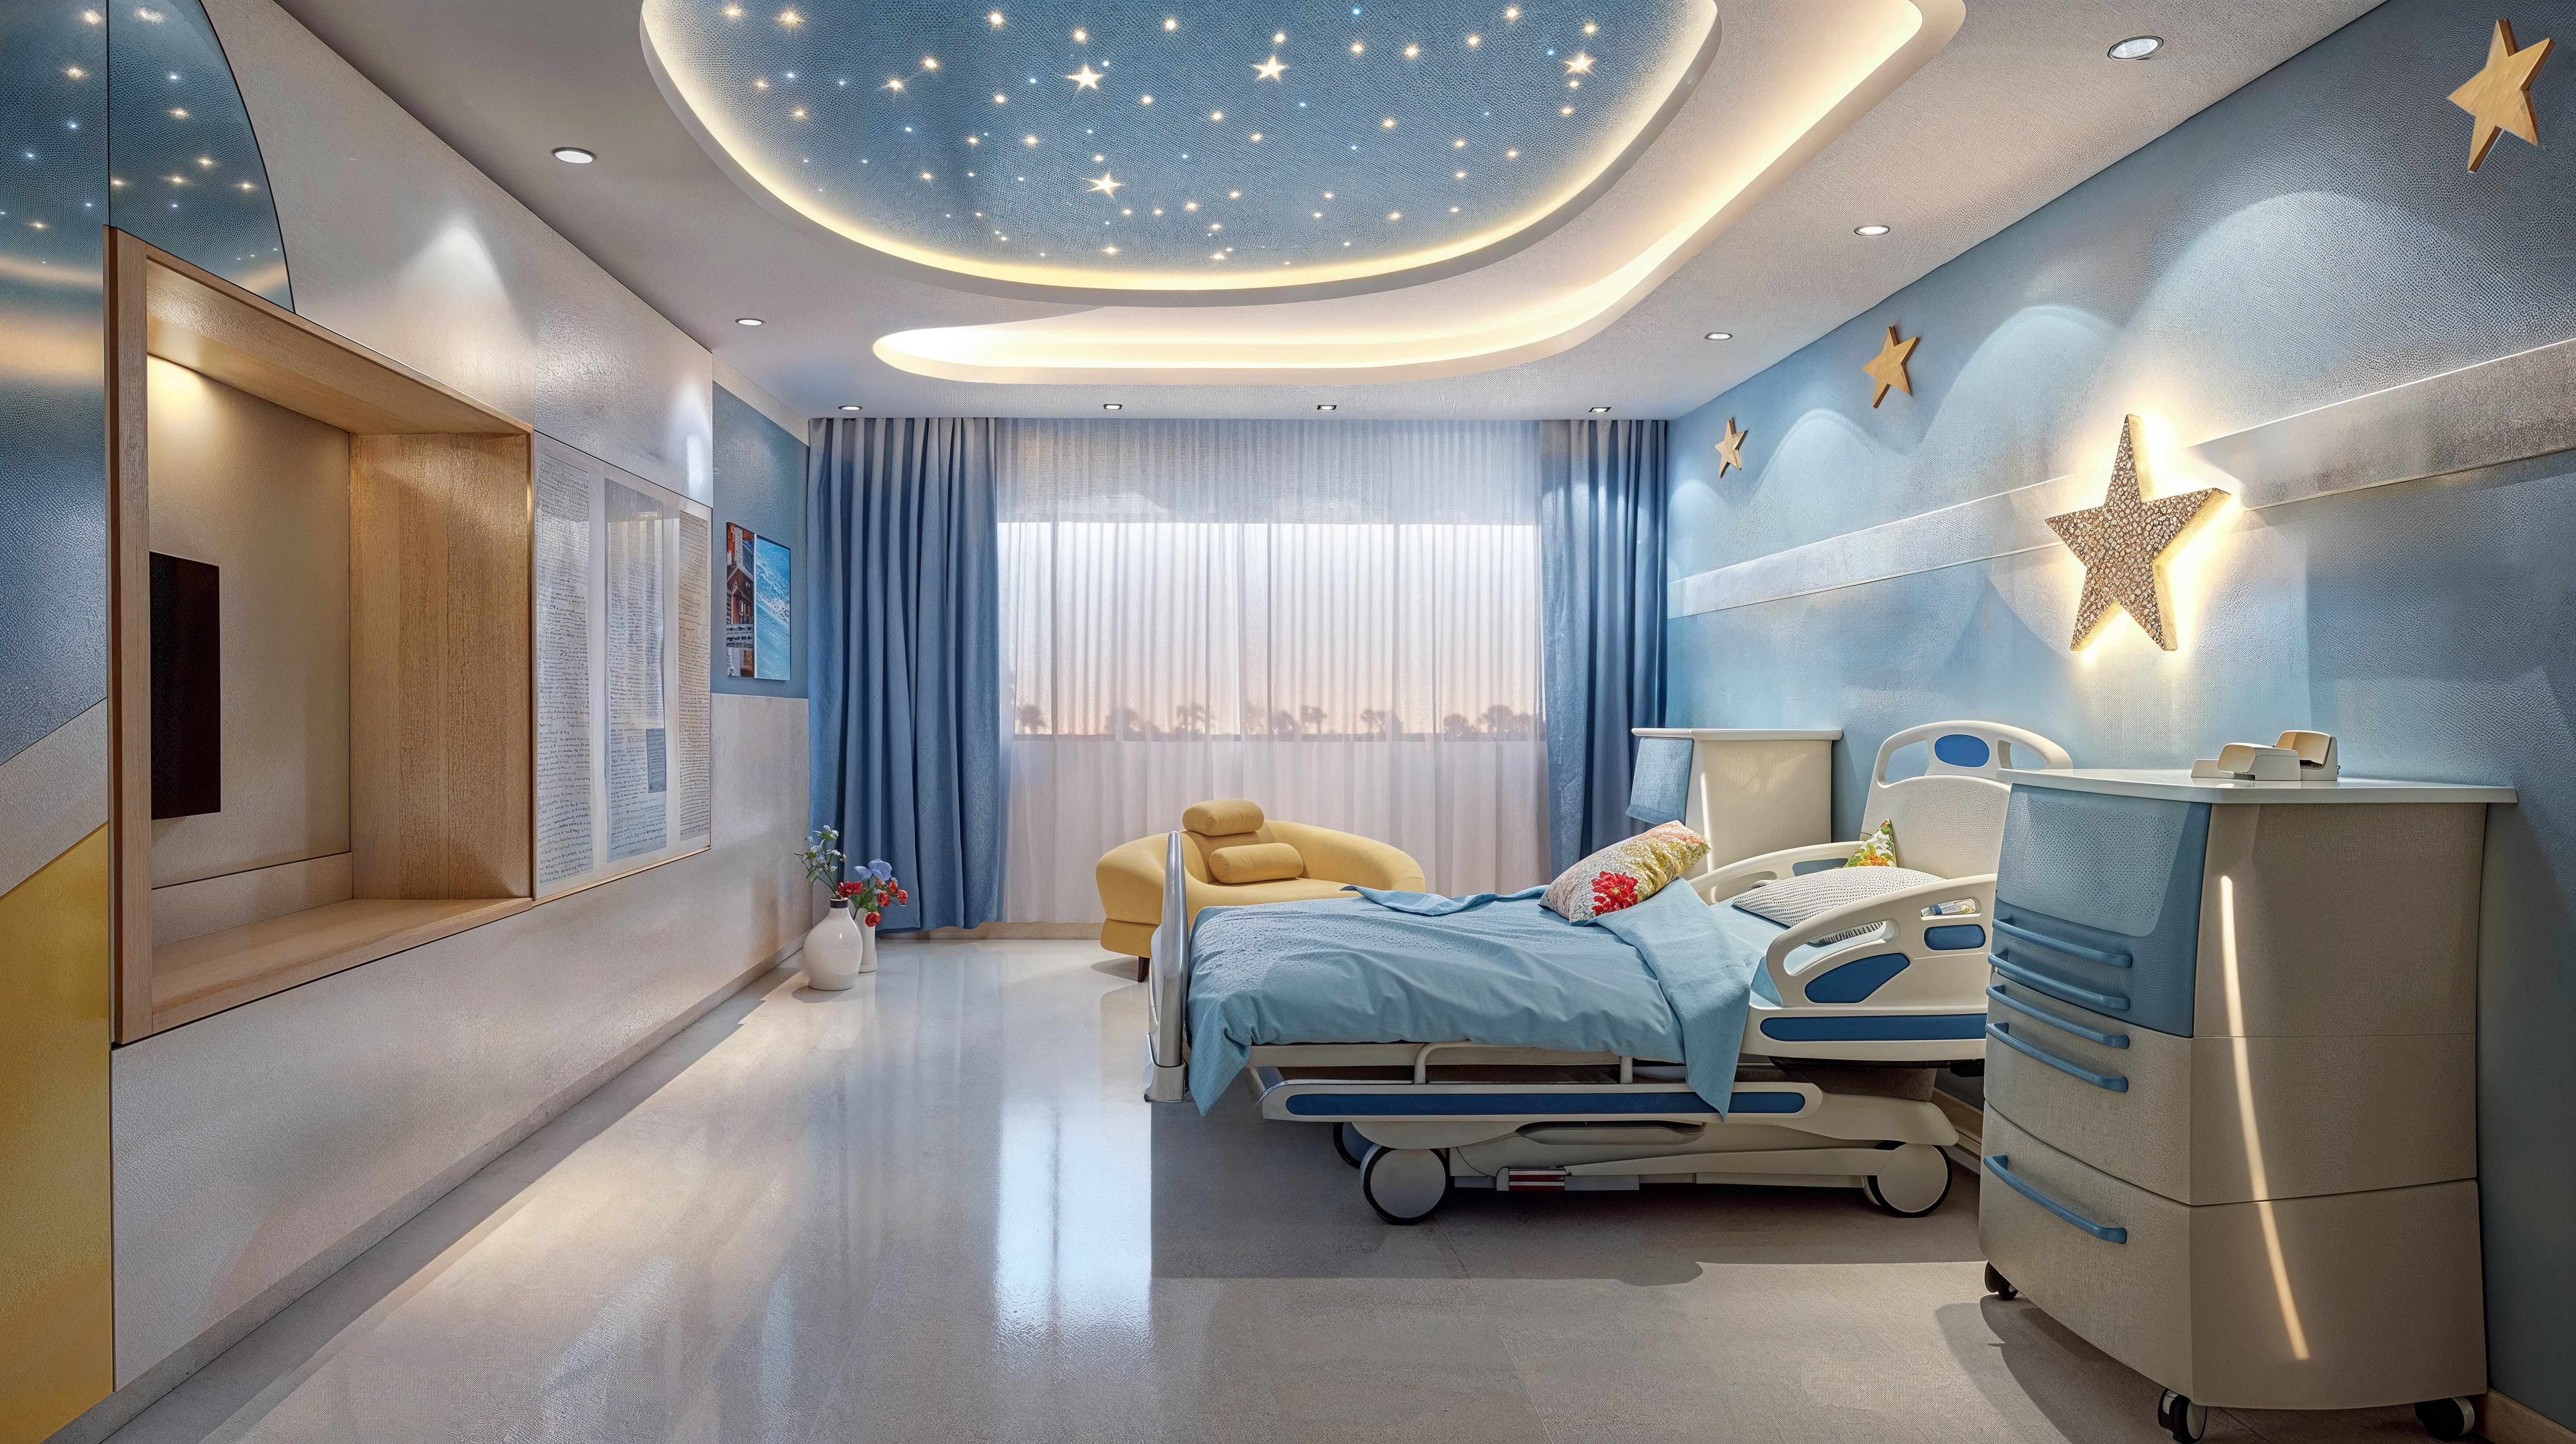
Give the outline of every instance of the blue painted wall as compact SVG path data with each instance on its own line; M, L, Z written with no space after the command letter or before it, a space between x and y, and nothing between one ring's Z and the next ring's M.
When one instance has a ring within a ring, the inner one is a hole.
M807 454L806 444L718 384L714 393L714 529L717 621L713 631L712 686L715 691L802 698L806 696L809 564L803 544ZM726 676L723 627L724 547L727 523L738 524L791 549L791 667L786 682Z
M2073 472L2105 476L2123 412L2140 412L2168 445L2185 444L2576 333L2576 62L2552 60L2533 91L2546 150L2506 137L2476 175L2465 171L2470 124L2445 96L2482 65L2493 15L2440 0L2392 0L1981 246L1675 424L1667 564L1675 577ZM2092 766L2171 766L2295 726L2336 732L2356 773L2515 784L2523 803L2491 816L2482 950L2481 1141L2493 1385L2563 1422L2576 1423L2576 974L2576 743L2566 704L2576 673L2576 454L2243 514L2200 538L2176 577L2183 650L2162 654L2127 620L2080 658L2066 647L2080 571L2057 549L1668 622L1670 724L1845 727L1835 810L1842 836L1857 827L1863 772L1880 739L1904 725L1951 716L1986 716L2036 727ZM1925 338L1912 360L1913 392L1872 411L1862 366L1891 323ZM2576 40L2576 2L2549 0L2513 12L2520 37ZM1730 416L1751 431L1747 470L1718 477L1714 444Z
M233 77L198 0L169 0L148 7L0 5L0 129L8 145L0 178L0 540L0 679L0 760L7 760L103 699L106 692L106 587L103 227L110 222L284 304L289 300L286 265L264 167Z

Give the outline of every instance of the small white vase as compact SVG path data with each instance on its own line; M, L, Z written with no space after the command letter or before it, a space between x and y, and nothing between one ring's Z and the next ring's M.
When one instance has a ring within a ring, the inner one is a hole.
M874 929L860 924L846 900L834 900L824 918L808 932L804 945L804 964L810 987L819 991L845 990L852 987L858 974L875 971Z

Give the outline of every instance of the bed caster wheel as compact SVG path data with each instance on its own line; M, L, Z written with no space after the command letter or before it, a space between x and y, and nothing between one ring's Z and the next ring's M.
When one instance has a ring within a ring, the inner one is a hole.
M1344 1163L1354 1168L1362 1168L1366 1154L1374 1145L1361 1134L1352 1123L1335 1123L1331 1130L1335 1152Z
M1952 1182L1949 1160L1940 1148L1924 1144L1911 1144L1887 1151L1888 1165L1878 1174L1864 1180L1864 1192L1871 1203L1882 1210L1901 1217L1921 1217L1934 1212L1946 1198Z
M1419 1149L1393 1149L1373 1145L1361 1164L1361 1185L1364 1197L1381 1218L1391 1224L1414 1224L1428 1219L1438 1207L1449 1186L1447 1161L1439 1151Z
M2416 1417L2434 1439L2446 1441L2459 1440L2470 1434L2479 1422L2474 1400L2466 1397L2453 1398L2419 1403L2414 1406Z
M2001 1300L2010 1301L2018 1297L2018 1289L1990 1263L1984 1265L1984 1286L1989 1293Z
M2161 1396L2157 1410L2157 1425L2166 1429L2172 1439L2182 1444L2197 1444L2206 1434L2209 1409L2192 1401L2186 1396L2167 1389Z

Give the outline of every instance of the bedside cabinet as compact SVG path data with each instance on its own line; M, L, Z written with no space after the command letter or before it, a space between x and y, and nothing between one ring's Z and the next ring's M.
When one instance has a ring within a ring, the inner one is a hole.
M2186 773L2079 771L2015 777L1995 891L1980 1235L1999 1282L2170 1392L2158 1418L2191 1439L2206 1408L2337 1409L2448 1400L2485 1390L2475 1127L2476 948L2486 807L2516 800L2510 789L2369 781L2250 783L2191 779Z

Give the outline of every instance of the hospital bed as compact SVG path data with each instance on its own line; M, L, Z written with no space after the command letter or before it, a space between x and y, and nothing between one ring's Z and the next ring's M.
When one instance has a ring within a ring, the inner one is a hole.
M1709 1058L1693 1069L1670 1029L1609 1020L1602 1035L1636 1039L1617 1048L1532 1047L1481 1020L1445 1026L1414 1013L1395 1042L1266 1037L1239 1048L1267 1119L1328 1123L1336 1151L1359 1168L1363 1197L1390 1223L1427 1219L1452 1188L1540 1191L1628 1190L1650 1181L1854 1187L1887 1212L1920 1217L1947 1197L1954 1130L1929 1096L1933 1068L1983 1059L1986 931L2012 769L2072 767L2066 751L2036 734L1999 723L1947 722L1898 732L1877 751L1863 815L1865 833L1893 820L1900 863L1939 880L1835 909L1785 929L1729 905L1752 887L1843 861L1857 843L1826 844L1766 854L1678 883L1632 910L1704 906L1720 937L1712 944L1751 972L1741 1034L1712 1087ZM1177 896L1167 898L1149 972L1148 1100L1191 1097L1194 949L1217 955ZM1572 977L1578 944L1587 969L1602 967L1604 938L1560 933ZM1892 780L1890 763L1912 744L1929 748L1922 774ZM1276 906L1330 909L1333 928L1369 925L1337 902ZM1405 919L1390 916L1381 932L1401 937ZM1184 875L1174 854L1166 878Z

